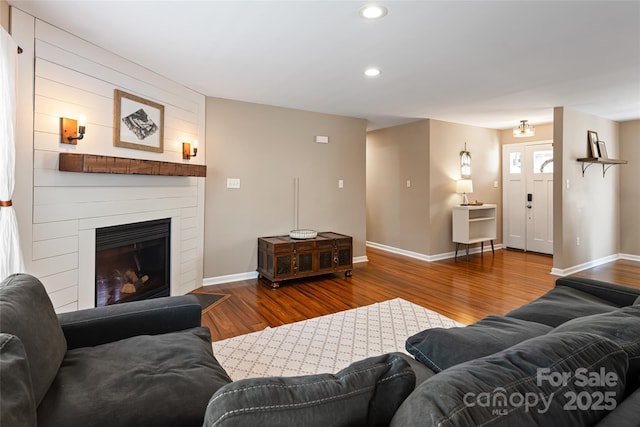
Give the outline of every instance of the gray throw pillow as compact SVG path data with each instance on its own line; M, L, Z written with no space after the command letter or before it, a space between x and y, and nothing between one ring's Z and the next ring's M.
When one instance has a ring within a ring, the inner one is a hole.
M323 374L292 377L275 377L243 379L224 386L213 395L207 408L204 426L236 426L240 425L265 427L286 425L311 427L342 426L387 426L396 409L415 387L415 376L407 361L398 355L392 353L355 362L335 375Z
M408 352L435 372L439 372L457 364L495 353L530 338L544 334L552 330L550 326L518 319L500 316L489 316L476 323L465 327L443 328L433 328L422 331L408 338L405 345Z
M29 365L36 406L40 404L56 375L66 351L66 341L54 309L43 285L37 278L26 274L18 274L7 277L0 285L0 332L7 333L17 336L23 344Z
M495 354L454 366L435 375L424 382L406 399L397 411L391 423L392 427L402 427L415 425L444 427L489 425L494 426L561 426L565 427L593 425L614 409L624 397L627 356L623 349L611 340L595 334L573 332L542 335L528 340Z
M36 409L28 364L22 343L16 336L0 332L0 426L36 427Z

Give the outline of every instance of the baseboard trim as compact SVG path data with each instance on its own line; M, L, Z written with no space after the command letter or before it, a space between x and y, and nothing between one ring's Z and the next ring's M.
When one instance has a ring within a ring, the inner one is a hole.
M640 257L639 255L625 254L619 254L621 260L622 259L627 260L640 262Z
M208 286L217 285L221 284L254 279L258 277L257 271L253 271L251 272L239 273L235 274L220 276L212 277L203 279L203 286ZM359 263L368 262L367 256L361 256L359 257L354 257L352 261L354 264Z
M367 241L366 246L382 250L388 252L413 258L429 262L432 262L456 257L455 256L455 251L433 255L428 255L424 254L377 243L375 242ZM469 254L476 254L481 252L481 247L475 247L470 249ZM484 252L491 251L491 245L484 245ZM494 244L494 250L502 249L502 244ZM458 251L458 255L463 258L467 253L464 251Z
M257 271L241 273L219 276L208 278L203 279L203 286L218 285L220 284L254 279L258 277Z
M581 264L564 269L552 268L551 274L557 276L565 276L577 273L578 272L601 265L617 260L621 258L621 254L616 254L604 257Z

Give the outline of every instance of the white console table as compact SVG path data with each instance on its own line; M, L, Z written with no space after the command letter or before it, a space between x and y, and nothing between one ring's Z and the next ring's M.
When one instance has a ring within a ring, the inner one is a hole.
M484 241L491 241L492 253L494 253L494 249L493 240L497 238L496 217L496 205L492 204L484 204L479 206L453 206L453 240L456 244L455 258L457 259L458 247L460 243L465 244L467 259L469 256L469 244L481 243L481 251L483 251Z

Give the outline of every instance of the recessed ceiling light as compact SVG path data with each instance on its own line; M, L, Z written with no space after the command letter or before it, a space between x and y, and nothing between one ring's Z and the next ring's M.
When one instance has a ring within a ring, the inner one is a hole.
M379 76L381 73L381 71L379 69L375 68L369 68L364 71L364 73L365 75L371 77Z
M371 4L362 7L359 11L359 13L362 18L371 20L383 18L387 13L387 9L383 6L375 4Z

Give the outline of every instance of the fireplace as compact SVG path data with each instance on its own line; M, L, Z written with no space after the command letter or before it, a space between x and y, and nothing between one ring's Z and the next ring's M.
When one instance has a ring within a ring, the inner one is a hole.
M96 285L95 301L96 307L170 295L170 236L171 218L157 220L100 228L96 228L96 264L95 281Z

